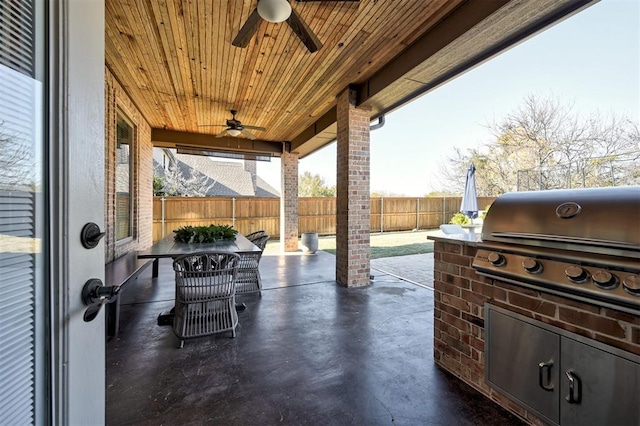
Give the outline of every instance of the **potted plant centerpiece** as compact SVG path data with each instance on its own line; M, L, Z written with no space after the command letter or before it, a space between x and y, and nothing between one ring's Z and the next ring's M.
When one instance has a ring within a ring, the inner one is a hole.
M221 240L235 240L238 231L229 225L216 225L212 224L207 226L184 226L174 230L175 235L173 239L177 242L193 244L194 243L214 243Z

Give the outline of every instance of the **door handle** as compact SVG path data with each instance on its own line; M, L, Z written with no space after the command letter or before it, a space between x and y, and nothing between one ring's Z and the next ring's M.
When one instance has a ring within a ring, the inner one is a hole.
M581 382L578 376L571 370L567 370L566 375L569 381L569 393L565 398L567 402L572 403L579 404L581 401Z
M120 290L120 286L105 286L100 279L92 278L87 281L83 287L82 292L82 302L88 307L84 314L83 318L85 322L90 322L97 316L103 304L109 302L114 301L118 296Z
M92 222L88 222L90 223L85 224L81 231L81 235L80 237L82 245L86 248L91 249L96 247L101 239L105 236L105 233L101 231L99 226Z
M553 365L553 360L546 362L541 362L538 364L539 382L539 386L543 389L548 391L552 391L555 387L551 379L551 369ZM546 375L543 373L546 369Z

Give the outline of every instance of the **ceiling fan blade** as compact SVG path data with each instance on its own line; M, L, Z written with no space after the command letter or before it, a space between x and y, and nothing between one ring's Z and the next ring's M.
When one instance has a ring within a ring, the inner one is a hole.
M245 136L251 140L255 140L257 137L252 133L245 129L242 129L241 131Z
M246 129L251 129L261 131L266 131L266 128L257 126L245 125L242 126Z
M220 138L226 135L228 129L226 129L221 132L215 135L216 138Z
M240 29L238 33L231 44L237 47L243 48L247 47L251 39L256 32L260 23L261 19L256 9L249 15L247 20L244 24Z
M322 47L322 44L316 36L308 27L297 13L296 11L292 9L291 15L286 21L293 31L312 54L317 51Z
M198 125L198 127L227 127L229 126L217 124L211 124L209 125Z

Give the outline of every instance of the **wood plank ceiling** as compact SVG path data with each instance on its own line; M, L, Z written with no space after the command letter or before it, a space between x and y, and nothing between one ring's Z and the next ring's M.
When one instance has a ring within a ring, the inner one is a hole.
M233 47L232 41L257 4L256 0L106 0L106 63L153 129L171 131L153 141L161 147L192 141L194 145L215 145L260 151L271 142L277 155L284 141L295 141L295 149L305 156L336 136L333 127L336 96L349 85L360 87L362 102L371 104L373 118L401 105L438 84L443 75L452 74L449 78L469 67L491 55L491 49L502 49L574 12L592 1L528 0L521 1L491 0L469 2L462 0L385 0L291 2L292 6L324 45L318 52L310 53L286 23L275 24L261 21L258 30L246 48ZM216 139L210 136L221 131L226 119L230 118L229 109L236 109L243 124L265 127L267 131L254 131L259 140L253 144L241 137ZM428 47L443 44L430 53Z

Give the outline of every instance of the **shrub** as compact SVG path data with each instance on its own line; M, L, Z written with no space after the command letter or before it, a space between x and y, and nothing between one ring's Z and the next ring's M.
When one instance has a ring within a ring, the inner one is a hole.
M220 240L235 240L235 237L238 231L231 226L227 225L215 225L213 224L208 226L184 226L174 230L175 234L174 240L177 242L186 243L214 243Z
M458 212L459 213L454 214L449 223L452 224L462 225L469 224L470 222L469 218L462 213Z

